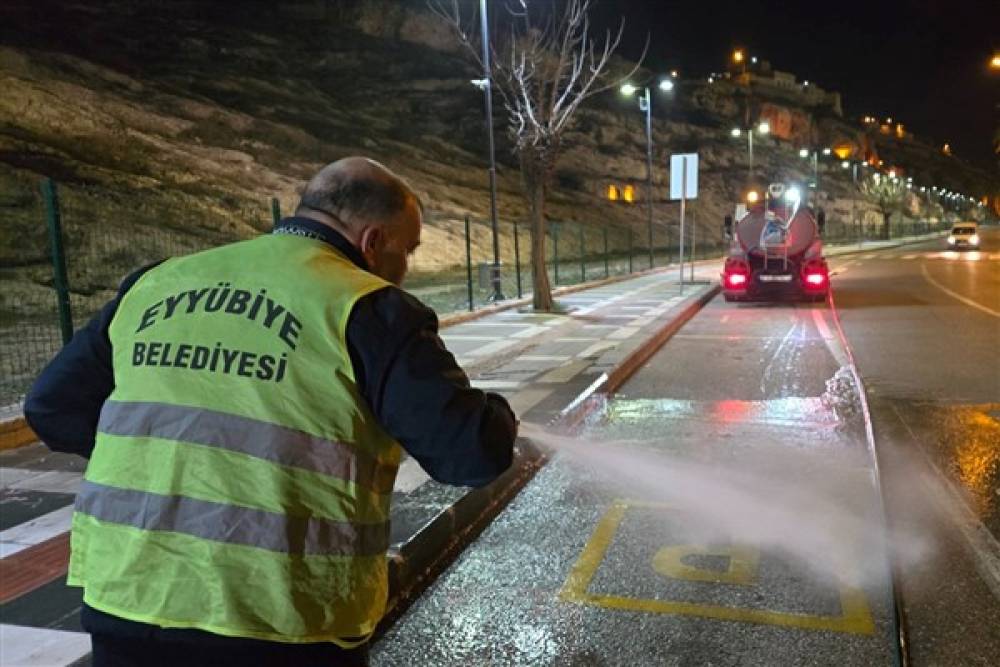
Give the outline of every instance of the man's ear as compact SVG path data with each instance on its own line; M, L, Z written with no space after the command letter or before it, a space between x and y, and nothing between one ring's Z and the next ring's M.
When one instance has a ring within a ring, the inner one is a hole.
M384 243L384 230L378 225L372 225L364 228L360 237L360 248L363 253L372 252L381 248Z

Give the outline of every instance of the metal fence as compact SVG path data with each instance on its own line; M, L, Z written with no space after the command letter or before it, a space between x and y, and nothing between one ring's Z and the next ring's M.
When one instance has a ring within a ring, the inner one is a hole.
M53 181L20 181L15 192L0 193L5 230L15 230L2 239L7 246L0 269L0 407L19 401L44 365L80 326L84 326L115 294L121 279L136 269L161 260L252 237L270 230L280 215L278 201L272 198L254 202L228 202L218 225L206 228L176 218L167 204L138 206L106 190L89 191L87 185L74 183L57 191ZM601 226L559 220L548 224L546 244L546 267L551 287L567 286L664 266L678 260L677 224L655 224L650 245L649 231L609 225ZM492 263L492 232L488 221L467 218L444 232L448 256L438 269L412 272L404 287L441 315L481 308L494 302L490 270ZM503 220L500 224L501 251L501 289L504 299L527 297L533 290L531 259L532 232L526 224ZM827 241L848 243L863 238L881 238L881 225L853 226L835 223L827 225ZM694 258L719 257L725 249L719 237L694 240ZM893 236L930 231L925 222L893 227ZM687 260L691 257L693 225L685 242Z

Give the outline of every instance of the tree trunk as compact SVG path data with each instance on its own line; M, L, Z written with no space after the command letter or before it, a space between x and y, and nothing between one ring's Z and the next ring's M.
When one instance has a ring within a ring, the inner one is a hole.
M883 224L882 237L885 241L890 239L890 227L891 211L887 212L883 211Z
M526 183L527 196L529 200L529 214L532 233L531 255L533 284L533 307L535 311L551 312L554 306L546 263L546 231L547 225L544 212L545 200L545 189L543 185L535 183L533 187Z
M520 156L522 177L528 206L530 226L532 231L531 258L533 285L533 307L535 311L552 312L554 304L546 266L546 225L545 213L546 183L545 170L538 155L523 150Z

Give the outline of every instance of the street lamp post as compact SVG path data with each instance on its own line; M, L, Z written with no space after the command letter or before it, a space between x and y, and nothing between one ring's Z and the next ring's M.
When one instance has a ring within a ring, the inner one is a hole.
M500 270L499 243L497 204L495 150L493 127L492 100L491 90L492 80L490 60L490 47L488 30L487 7L486 0L480 0L480 9L482 40L482 47L484 70L483 88L485 95L485 108L487 120L489 156L490 165L489 172L491 223L493 252L493 265L491 275L493 292L490 298L494 302L504 300Z
M753 147L753 137L755 130L752 128L746 128L748 156L748 180L752 182L754 174ZM756 132L762 135L767 135L770 131L770 127L768 122L764 121L759 123ZM743 132L740 128L735 128L731 130L731 136L736 138L740 137Z
M648 87L644 87L644 95L639 99L640 110L645 110L645 124L647 143L647 194L649 261L649 268L652 269L654 264L653 219L653 198L652 175L652 139L651 116L651 100L650 91Z
M854 188L851 199L851 221L855 226L858 237L859 249L863 244L863 238L862 227L857 219L856 208L858 181L858 173L859 163L856 161L848 161L846 160L842 162L842 167L846 169L850 168L852 175L852 181Z
M653 195L652 174L653 164L651 112L651 94L648 86L644 86L643 93L639 98L639 109L645 113L647 171L647 199L648 221L649 269L653 269L654 263L653 230ZM627 96L633 95L638 89L634 85L626 83L621 87L620 92ZM673 91L674 83L669 79L665 79L658 84L660 89L665 92Z

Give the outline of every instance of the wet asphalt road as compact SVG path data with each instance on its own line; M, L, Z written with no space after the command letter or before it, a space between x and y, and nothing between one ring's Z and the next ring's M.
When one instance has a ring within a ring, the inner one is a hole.
M928 556L911 563L901 557L902 586L909 622L912 651L916 664L951 665L996 665L1000 660L1000 478L1000 228L981 228L981 252L947 252L943 240L884 252L867 259L845 258L833 262L837 306L869 391L880 448L890 520L894 529L922 533L934 547Z
M558 442L553 459L498 518L425 593L373 648L374 665L863 665L892 663L890 602L880 509L854 387L842 368L846 357L832 333L833 324L825 305L728 305L717 297L630 380L584 436Z

